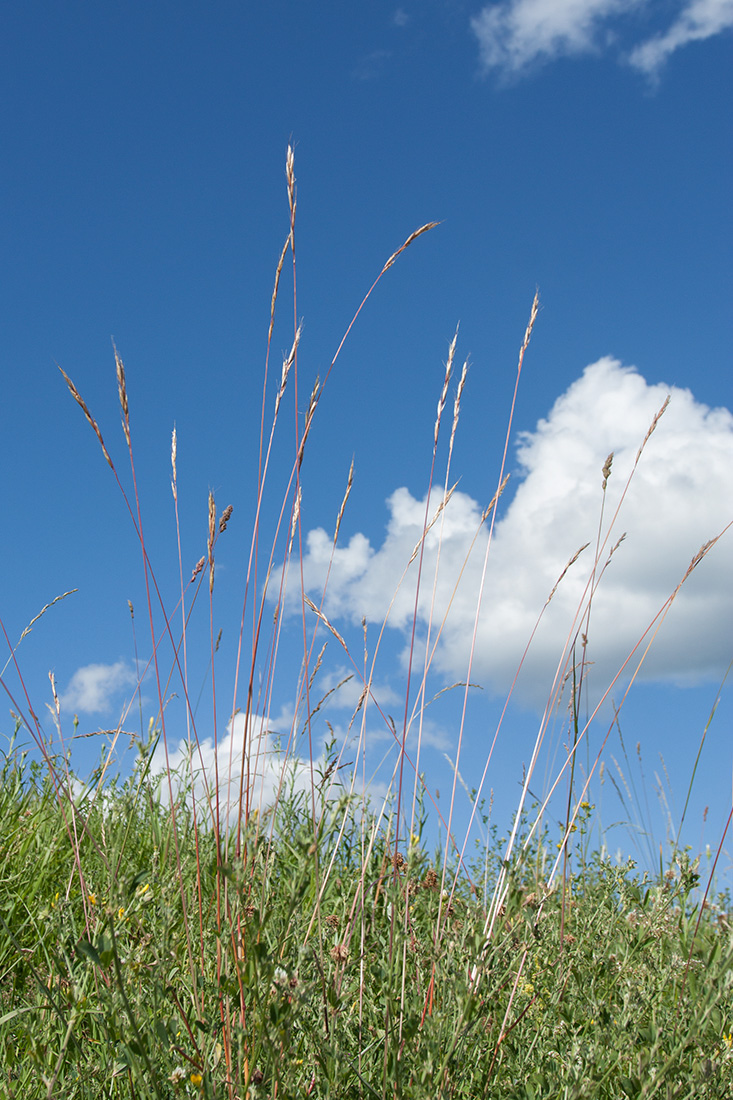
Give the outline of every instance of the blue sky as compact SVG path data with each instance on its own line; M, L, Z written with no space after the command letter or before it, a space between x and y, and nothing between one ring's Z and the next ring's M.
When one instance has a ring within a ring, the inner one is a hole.
M17 660L46 737L53 733L49 669L55 673L65 737L79 718L73 758L82 773L97 761L106 729L140 730L156 712L156 689L149 676L136 699L135 644L142 664L151 656L140 549L113 476L55 364L70 374L97 421L127 490L131 484L119 414L111 337L126 367L136 468L148 551L169 611L178 599L178 560L170 475L171 430L176 425L183 568L187 572L206 550L208 491L235 512L218 547L213 632L222 631L217 667L217 740L226 740L254 506L264 364L274 270L289 226L284 155L292 143L299 196L296 225L299 405L301 421L315 378L324 376L355 310L385 261L419 225L439 221L387 271L356 323L321 396L302 471L301 527L307 591L319 605L328 548L353 456L356 472L322 609L361 662L363 615L370 650L425 516L435 417L450 341L460 325L433 489L443 486L456 382L469 361L449 479L460 484L426 545L416 634L421 645L451 604L433 661L428 695L465 678L486 547L484 524L454 600L450 595L483 511L496 490L520 347L537 286L541 306L523 369L507 463L512 477L498 509L487 566L471 679L459 768L469 788L478 784L509 686L542 606L567 560L585 542L592 543L554 596L524 665L484 783L501 832L515 805L560 657L593 566L605 457L616 452L603 515L603 541L645 432L668 393L673 399L648 443L601 557L627 532L592 601L587 700L599 699L698 551L733 519L730 214L731 1L557 0L344 4L30 3L4 10L2 29L2 309L4 581L0 616L12 645L45 604L69 589L79 590L47 611L17 648ZM654 787L664 754L678 820L703 728L733 652L733 560L729 533L714 546L675 599L619 718L631 765L624 763L617 731L607 740L606 777L615 757L640 785L636 745L640 745L655 842L665 837ZM731 799L730 688L709 730L684 834L691 844L718 843ZM401 725L415 589L410 579L399 591L375 674L374 693ZM427 709L421 768L447 805L463 699L456 689ZM302 651L302 627L292 572L268 726L289 733ZM201 738L213 737L206 585L189 629L189 685ZM291 379L277 433L260 542L268 547L292 464L294 399ZM273 337L268 418L294 331L289 260ZM564 703L545 736L532 788L540 794L568 739ZM353 684L335 694L313 728L318 752L327 720L343 736L359 691ZM397 757L375 708L366 714L368 769ZM333 638L313 693L337 684L350 667ZM609 779L593 793L606 827L626 816ZM2 676L11 694L0 728L12 733L11 707L30 717L11 663ZM187 731L178 687L166 719L171 752ZM608 703L589 734L591 763L610 725ZM634 844L621 829L609 830L608 844Z

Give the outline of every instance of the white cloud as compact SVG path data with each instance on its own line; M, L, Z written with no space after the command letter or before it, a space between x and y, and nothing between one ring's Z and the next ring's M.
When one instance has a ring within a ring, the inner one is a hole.
M561 56L587 53L597 48L604 23L612 16L637 7L642 0L503 0L502 3L487 5L470 23L479 42L481 61L485 70L495 69L516 72L539 60L548 60Z
M478 41L482 68L486 72L492 71L517 75L531 66L565 56L578 56L613 48L621 59L626 58L637 68L653 78L671 53L690 42L708 38L733 26L733 0L693 0L678 6L680 10L668 29L634 46L627 52L618 45L620 22L626 16L632 16L648 6L646 0L502 0L485 6L471 21L471 28ZM634 30L635 23L627 18L622 25L626 33Z
M249 810L261 810L274 805L281 793L310 792L312 777L317 786L327 765L323 753L314 760L312 773L309 760L285 751L285 738L282 745L276 733L269 728L263 718L254 715L249 721L250 734L245 743L245 716L240 712L227 725L225 734L215 746L212 738L203 739L198 748L194 742L190 750L185 738L175 746L170 745L167 759L162 738L158 743L151 762L152 775L166 776L169 768L174 781L174 792L178 792L183 784L191 783L196 800L200 807L215 807L218 776L219 811L222 819L237 817L239 812L241 784L245 792L249 789ZM162 799L168 798L168 781L161 777L160 788Z
M59 698L62 709L79 713L99 713L109 710L114 696L124 689L137 684L137 678L133 670L122 660L111 665L99 664L91 664L78 669L73 675L67 688Z
M506 512L497 520L490 552L471 678L503 693L511 682L539 614L569 557L584 543L592 543L566 575L547 609L525 664L518 690L527 702L544 702L592 569L601 500L601 470L609 452L615 452L605 505L604 537L643 439L668 390L665 385L650 385L634 370L606 357L588 367L532 432L521 435L517 455L522 480ZM731 519L730 471L733 467L733 417L727 409L710 409L695 401L690 391L673 388L671 403L648 442L600 563L624 531L628 536L613 557L593 600L588 654L596 687L606 686L681 579L693 555ZM390 516L384 541L377 548L361 533L335 552L324 609L331 620L382 622L394 597L388 622L408 638L412 623L416 562L399 588L401 576L422 531L426 505L401 487L387 500ZM417 633L427 634L435 567L439 563L432 620L433 636L452 602L435 659L443 674L456 681L465 678L487 540L484 524L465 563L480 523L481 504L457 491L426 539ZM648 678L696 681L717 674L730 659L733 648L733 563L728 540L717 545L684 586L661 630L644 668ZM331 538L321 529L309 532L304 567L306 589L317 604L331 553ZM436 491L430 505L431 515L440 497Z
M358 61L351 74L354 79L361 81L369 81L378 78L382 73L391 56L391 51L383 49L377 49L364 56Z
M629 59L631 64L650 76L656 75L663 64L674 51L694 41L702 41L733 27L733 0L691 0L672 25L665 33L655 36L632 50Z

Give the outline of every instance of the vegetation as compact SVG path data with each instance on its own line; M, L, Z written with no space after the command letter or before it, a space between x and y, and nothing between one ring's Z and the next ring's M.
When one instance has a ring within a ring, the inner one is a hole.
M501 836L476 793L471 799L488 841L461 845L452 833L455 784L442 844L433 844L422 780L404 731L391 728L399 758L381 808L366 799L334 740L323 757L312 751L304 784L291 746L280 752L267 732L284 599L266 591L290 561L299 520L301 459L326 379L316 383L295 431L291 478L274 514L281 518L264 558L261 526L272 441L289 379L297 377L299 328L277 382L265 378L263 397L274 395L274 420L261 439L256 511L236 676L246 702L225 717L230 732L238 720L242 741L225 775L206 768L189 687L185 647L193 604L208 588L213 701L215 548L232 512L208 502L208 544L189 581L181 561L180 601L173 613L164 605L145 543L135 475L125 368L115 351L118 386L134 491L128 495L91 412L70 378L66 379L122 492L143 551L158 709L130 776L114 776L108 757L85 783L78 778L62 745L62 713L53 687L59 740L48 741L28 700L4 758L0 791L0 1096L9 1100L206 1097L245 1100L261 1098L556 1098L733 1100L733 938L728 895L715 896L688 851L674 850L655 876L591 850L594 809L577 777L575 751L587 731L578 720L584 667L559 667L558 680L573 683L572 748L563 765L568 805L556 835L547 825L547 805L529 807L530 768L509 837ZM317 629L349 648L322 610L302 592L303 651L295 720L309 733L318 712L310 697L324 652L315 648ZM154 750L173 745L166 705L175 677L184 708L190 759L161 773ZM286 170L291 224L277 269L268 337L268 361L280 281L288 251L295 255L295 184L290 150ZM372 672L364 672L354 718L376 708ZM450 499L448 472L466 370L456 392L442 506ZM453 341L433 435L437 447L455 350ZM536 298L520 354L517 385L537 311ZM504 484L505 447L496 496L480 520L488 523ZM587 590L576 622L587 623L594 590ZM402 251L431 226L423 226L385 263L380 279ZM438 516L427 516L416 558ZM177 513L176 439L173 435L173 495ZM424 679L415 713L417 730L426 696ZM351 484L350 478L334 534L334 548ZM258 801L255 780L270 776ZM604 492L613 459L603 466Z
M456 877L415 838L404 852L391 847L391 819L369 820L351 815L348 799L320 799L315 833L306 796L293 792L279 803L276 835L255 819L243 837L239 857L226 864L211 832L195 830L188 802L163 806L142 758L135 775L101 799L59 797L49 778L14 751L6 761L0 795L2 814L0 1093L8 1097L382 1097L733 1097L733 940L726 908L690 901L698 876L683 857L656 884L633 869L590 858L554 890L545 890L548 836L514 866L492 928L488 931L484 860ZM501 869L500 850L489 853L493 881ZM582 808L581 833L593 808Z

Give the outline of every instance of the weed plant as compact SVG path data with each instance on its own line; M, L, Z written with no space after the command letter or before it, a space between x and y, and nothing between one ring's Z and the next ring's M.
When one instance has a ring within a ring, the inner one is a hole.
M529 806L530 769L507 841L487 820L488 843L472 847L454 835L455 784L443 833L448 839L431 849L419 762L420 740L407 751L408 725L392 729L398 759L383 803L369 802L334 740L323 757L313 751L306 785L293 765L292 741L280 753L263 733L275 675L284 595L266 591L285 577L300 521L300 469L309 432L329 373L313 388L303 420L296 419L292 469L274 542L263 556L260 536L272 442L288 382L297 390L299 328L277 383L264 379L263 398L275 397L272 428L262 433L254 525L230 726L238 714L243 733L239 759L221 775L206 768L188 685L186 635L192 603L208 593L213 657L215 549L230 516L209 498L207 548L188 583L181 563L180 602L173 612L163 604L146 546L136 484L125 368L115 351L118 386L134 491L128 496L91 412L69 377L69 390L86 417L125 498L143 553L158 708L129 777L114 776L106 759L85 783L73 774L67 754L53 755L30 706L14 706L18 722L4 759L0 789L0 1095L8 1100L201 1097L252 1100L259 1098L556 1098L733 1100L733 941L727 895L716 897L687 851L676 850L655 877L590 847L594 809L572 770L585 729L574 722L572 750L560 773L571 790L565 820L556 834L547 825L546 805ZM310 700L324 651L316 646L317 631L349 649L321 607L302 591L303 664L296 690L309 738L319 707ZM174 743L163 701L175 676L185 703L189 760L161 774L152 763ZM290 149L286 169L291 224L277 269L268 337L268 361L280 281L287 255L295 256L295 180ZM379 707L367 671L354 720ZM450 497L448 470L441 506L425 523L414 564ZM437 448L455 350L453 341L433 437ZM536 298L518 362L517 385L537 311ZM503 463L495 498L480 520L490 525L505 480ZM464 367L454 403L450 455L466 376ZM431 226L423 226L385 263L380 279L402 251ZM176 439L173 435L173 492L177 518ZM351 476L336 524L334 547L351 486ZM259 799L256 779L276 777ZM473 817L482 815L481 793L474 794Z

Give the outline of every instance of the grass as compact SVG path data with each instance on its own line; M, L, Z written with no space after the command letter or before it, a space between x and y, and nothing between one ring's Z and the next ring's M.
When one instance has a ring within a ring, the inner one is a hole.
M698 878L684 856L658 882L593 856L553 891L544 886L554 846L546 835L515 864L490 939L485 935L484 856L443 896L441 853L427 853L418 839L404 852L391 847L389 819L367 821L349 814L348 799L318 798L318 830L314 833L307 794L294 792L281 799L275 835L249 823L238 860L222 862L213 831L195 830L186 800L176 803L177 834L142 758L134 775L95 803L93 791L72 801L58 794L47 775L14 752L6 762L0 796L4 826L1 920L0 1092L7 1097L343 1096L458 1097L733 1097L733 940L726 910L690 901ZM501 870L499 845L489 854L491 878ZM227 886L227 913L217 912L223 879ZM581 810L581 836L592 811Z
M562 825L552 832L546 805L530 805L531 765L507 840L475 793L472 816L483 824L485 843L455 836L454 819L466 706L460 725L453 791L438 844L419 765L426 690L439 622L428 636L420 684L415 631L401 727L391 724L396 760L382 805L368 800L335 739L320 755L316 685L324 654L318 632L343 648L362 678L353 724L360 752L368 711L380 713L372 669L355 659L320 603L300 590L303 648L296 714L311 747L310 760L298 767L293 739L279 752L267 733L281 638L284 566L298 561L301 462L321 395L341 348L294 423L292 474L274 514L280 516L271 546L263 550L270 457L288 387L298 410L298 328L278 381L265 374L257 495L231 711L217 718L214 611L216 547L232 512L208 500L208 544L189 581L180 553L180 601L173 611L165 606L147 550L137 488L125 367L115 349L117 379L133 489L128 494L85 399L65 376L126 501L142 550L157 709L129 777L114 775L108 756L84 783L71 771L55 687L57 748L45 737L30 702L12 701L18 722L4 759L0 789L0 1097L21 1098L265 1097L536 1098L733 1098L733 943L729 899L702 881L691 853L675 849L655 876L593 850L594 810L575 754L588 729L579 720L584 664L572 664L573 638L560 660L550 715L563 680L573 682L569 753L555 781L566 791ZM208 598L213 730L240 723L230 762L207 767L189 687L188 648L192 607ZM409 565L420 591L425 541L437 535L450 493L450 464L466 373L463 369L454 402L444 486ZM295 177L290 149L286 168L290 224L276 273L268 338L268 360L284 263L291 254L295 309ZM171 750L178 738L165 705L174 680L184 701L189 758L174 771ZM599 534L594 571L576 621L577 637L586 622L609 548ZM456 345L453 341L438 406L430 480L431 490ZM504 480L511 414L495 498L480 519L491 531ZM519 356L517 386L537 313L536 298ZM423 226L385 263L377 282L405 249L433 226ZM178 524L176 438L172 445L173 493ZM334 547L350 491L351 474L336 523ZM273 425L266 431L265 409L274 395ZM689 574L707 554L708 543L691 563ZM611 455L603 468L604 487L613 467ZM9 655L23 684L15 646Z

